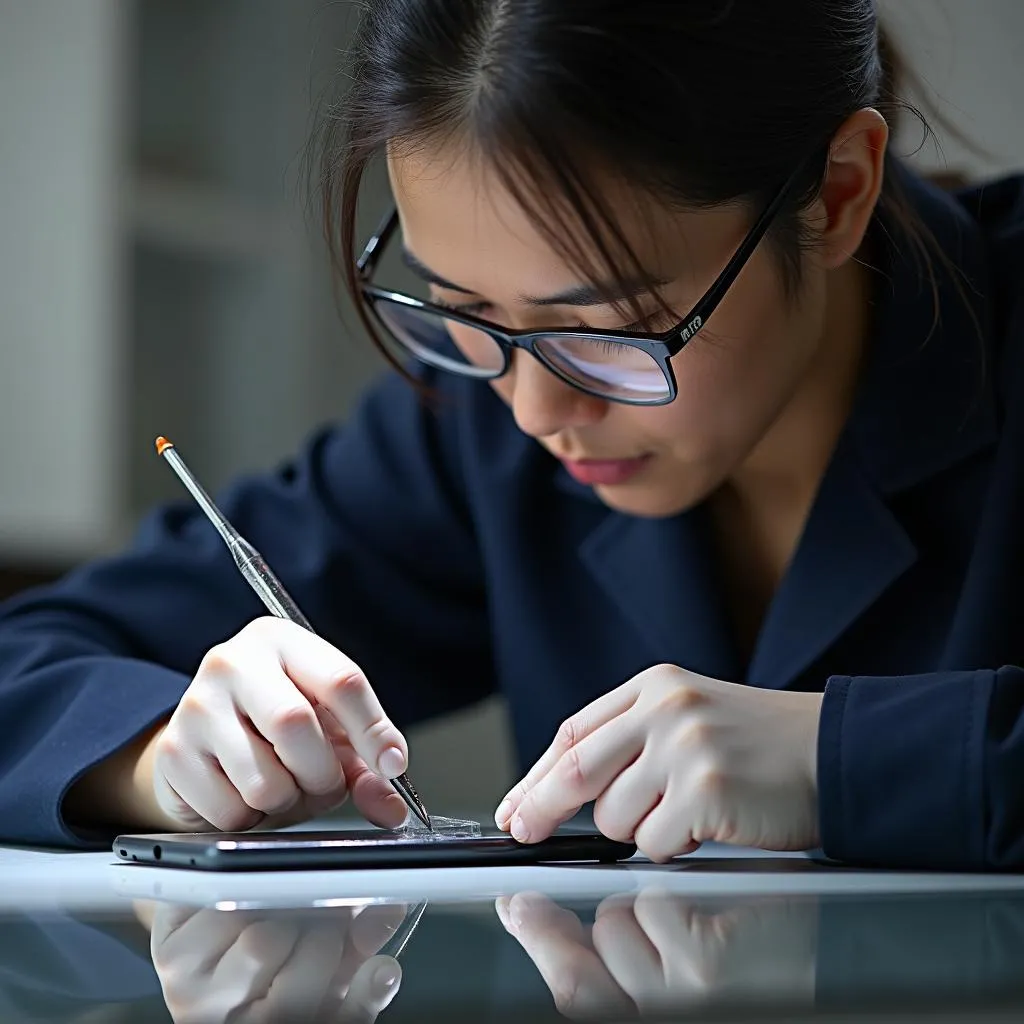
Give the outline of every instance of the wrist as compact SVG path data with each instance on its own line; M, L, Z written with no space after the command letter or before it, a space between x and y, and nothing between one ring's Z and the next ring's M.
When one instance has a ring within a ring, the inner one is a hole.
M805 763L808 776L816 791L817 787L818 767L818 745L821 713L824 697L824 693L810 693L803 695L807 698L805 710L807 717L805 736Z
M153 759L155 744L167 723L161 721L107 758L91 768L72 785L64 798L62 813L71 826L91 829L115 827L121 829L172 830L173 824L157 805L153 784Z

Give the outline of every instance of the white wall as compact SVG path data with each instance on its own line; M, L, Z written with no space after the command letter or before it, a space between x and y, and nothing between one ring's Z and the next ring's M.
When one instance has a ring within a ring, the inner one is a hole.
M116 369L120 296L116 229L121 136L120 23L117 0L0 0L0 550L59 560L68 551L86 549L104 539L120 482L110 461L96 454L115 441L122 388Z
M925 111L931 121L934 109L988 153L977 153L946 131L936 118L932 126L940 137L941 151L930 143L918 154L919 165L937 170L964 171L975 177L1024 169L1024 4L1021 0L878 0L879 11L926 86ZM915 147L922 137L912 123L904 143Z

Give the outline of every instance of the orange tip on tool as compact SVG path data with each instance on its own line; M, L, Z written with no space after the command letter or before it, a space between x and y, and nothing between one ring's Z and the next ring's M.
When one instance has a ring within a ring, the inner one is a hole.
M158 455L162 455L168 448L172 448L174 447L173 443L163 436L156 437L155 444L156 450Z

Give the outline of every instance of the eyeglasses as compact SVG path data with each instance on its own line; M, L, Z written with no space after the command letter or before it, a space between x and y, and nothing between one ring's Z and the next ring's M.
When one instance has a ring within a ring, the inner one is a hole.
M671 361L702 329L752 255L800 177L801 166L774 195L719 276L686 317L669 330L658 333L639 333L600 329L505 330L483 319L399 292L373 286L372 277L387 244L398 226L397 209L386 217L355 263L362 295L371 316L402 351L426 364L461 376L483 380L496 380L509 370L513 349L524 349L570 386L600 398L630 405L663 405L673 401L678 391Z

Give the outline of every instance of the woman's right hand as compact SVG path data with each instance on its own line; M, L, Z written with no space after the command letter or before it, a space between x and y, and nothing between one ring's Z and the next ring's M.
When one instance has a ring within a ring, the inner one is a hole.
M210 650L169 721L148 742L138 765L167 823L178 830L243 831L265 823L277 827L314 817L342 803L350 793L366 819L384 827L398 827L406 818L406 804L387 781L405 771L409 754L405 738L386 716L365 675L355 663L323 639L289 621L264 616L248 624L236 636Z

